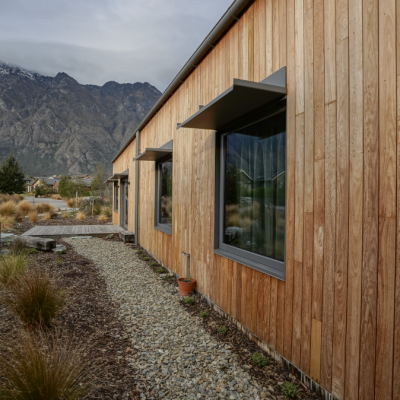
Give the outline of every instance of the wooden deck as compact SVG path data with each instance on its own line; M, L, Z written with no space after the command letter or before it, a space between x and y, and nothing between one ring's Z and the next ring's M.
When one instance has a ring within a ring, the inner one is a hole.
M37 226L24 233L22 236L36 236L44 238L48 238L59 239L65 237L84 236L88 236L103 237L111 234L117 236L120 232L125 230L121 227L116 225L77 225L73 226Z

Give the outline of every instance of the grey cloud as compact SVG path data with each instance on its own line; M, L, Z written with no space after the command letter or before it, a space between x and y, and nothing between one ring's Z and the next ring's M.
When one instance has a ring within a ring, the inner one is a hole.
M148 81L162 92L229 6L233 0L205 0L201 1L175 0L87 0L83 1L39 0L0 0L0 60L46 75L54 76L57 72L65 72L75 78L79 83L101 85L110 80L125 82Z

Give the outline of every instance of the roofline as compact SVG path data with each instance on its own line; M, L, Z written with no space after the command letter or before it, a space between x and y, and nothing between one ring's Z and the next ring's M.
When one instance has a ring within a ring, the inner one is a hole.
M215 45L232 23L239 20L239 17L245 8L255 0L235 0L196 50L166 89L162 95L136 129L134 133L122 147L112 161L113 164L135 138L137 131L141 131L155 114L159 111L165 103L174 93L177 89L194 69L197 68L197 64Z

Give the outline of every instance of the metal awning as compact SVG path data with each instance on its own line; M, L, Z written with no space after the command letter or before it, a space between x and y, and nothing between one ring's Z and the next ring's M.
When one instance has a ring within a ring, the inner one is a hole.
M255 82L237 79L234 79L232 86L205 106L201 106L198 112L193 115L183 123L177 125L177 129L184 128L219 130L241 117L265 106L284 97L287 93L286 86L286 70L285 67L260 82Z
M117 179L113 179L113 177L108 178L104 183L106 184L107 183L111 183L119 181Z
M172 155L173 151L173 140L170 141L159 148L146 148L146 149L143 153L139 154L137 158L133 159L139 161L157 161L169 155Z
M119 173L114 173L106 182L108 183L116 181L119 179L123 179L128 178L129 170L130 169L128 169L123 172Z

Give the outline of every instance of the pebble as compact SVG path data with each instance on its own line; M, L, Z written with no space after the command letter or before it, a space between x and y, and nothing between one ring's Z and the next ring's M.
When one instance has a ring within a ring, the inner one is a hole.
M115 336L117 341L121 337L130 337L135 352L127 352L124 356L135 371L139 382L145 381L153 393L154 398L161 398L166 400L179 399L244 399L253 400L265 398L266 389L252 383L250 374L240 366L237 355L231 352L230 346L219 343L206 332L199 317L195 317L183 310L180 304L182 300L169 285L165 285L157 274L144 262L139 259L134 251L121 242L110 242L98 238L84 239L80 236L80 241L69 238L64 240L73 246L76 251L94 262L105 279L110 296L119 306L120 317L127 330Z

